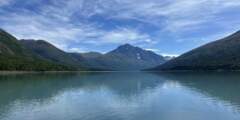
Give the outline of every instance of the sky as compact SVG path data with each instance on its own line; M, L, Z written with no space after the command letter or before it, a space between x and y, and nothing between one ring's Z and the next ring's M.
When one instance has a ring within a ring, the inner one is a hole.
M38 39L45 40L62 49L69 52L86 52L91 51L106 52L111 50L120 45L127 43L147 49L163 55L179 55L201 45L205 44L211 41L217 40L240 30L240 0L0 0L0 27L20 39Z

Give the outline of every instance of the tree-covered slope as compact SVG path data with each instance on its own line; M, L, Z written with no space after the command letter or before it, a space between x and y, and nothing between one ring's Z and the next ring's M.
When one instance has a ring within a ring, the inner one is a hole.
M34 54L43 59L49 61L56 63L70 66L75 67L80 70L83 69L82 65L82 60L83 60L81 56L75 57L70 53L68 53L62 50L47 42L43 40L21 40L20 43L25 47L33 52Z
M25 53L24 54L24 49L20 44L15 37L4 31L5 30L0 29L0 52L3 56L3 54L6 55L24 55Z
M195 49L180 56L172 60L168 61L168 62L153 69L151 70L239 70L240 68L240 31L237 32L227 37L217 41L213 42L210 43Z
M73 70L71 69L73 68L62 65L61 65L44 60L40 59L36 56L35 56L33 52L21 45L21 44L16 38L5 31L1 29L0 30L0 70L14 70L18 71L22 70L25 71L55 71L64 70Z

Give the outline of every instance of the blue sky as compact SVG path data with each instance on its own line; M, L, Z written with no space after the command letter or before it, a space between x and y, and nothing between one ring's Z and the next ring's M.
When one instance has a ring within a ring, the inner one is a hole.
M90 51L107 52L122 44L128 43L163 54L178 55L206 43L226 36L240 29L240 0L0 0L0 27L11 33L20 39L42 39L47 41L66 51L75 52L85 52Z

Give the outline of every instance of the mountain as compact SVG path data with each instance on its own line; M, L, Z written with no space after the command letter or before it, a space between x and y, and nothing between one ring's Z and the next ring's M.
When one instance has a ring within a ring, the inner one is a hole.
M85 55L82 55L88 60L88 64L93 67L94 66L96 67L94 68L113 70L139 70L153 67L161 64L165 62L164 56L163 58L162 56L156 54L153 52L142 49L138 47L133 46L129 44L124 44L115 49L107 53L102 55L97 53L93 54L93 53Z
M93 71L106 71L111 70L106 67L107 66L102 66L101 63L98 62L98 58L103 55L103 54L96 52L90 52L88 53L69 53L72 57L80 61L81 61L81 66L88 69L88 70Z
M3 30L0 30L0 70L41 70L45 71L50 70L107 70L119 71L124 70L138 70L150 68L161 64L167 61L165 59L163 56L158 55L153 52L145 50L141 48L133 46L129 44L122 45L115 49L105 54L97 53L99 52L79 53L70 53L66 52L43 40L36 40L30 39L22 40L18 40L13 36Z
M88 59L102 57L100 56L104 55L98 52L88 52L86 53L81 53L80 55L83 57Z
M72 70L72 68L65 66L57 64L41 59L34 55L34 53L30 50L26 48L13 36L5 31L1 29L0 30L0 70L15 70L20 71L18 70L30 71L34 70L39 71L50 71L55 70L53 71L64 70Z
M81 60L83 60L82 56L74 57L69 53L63 51L51 44L43 40L20 40L20 43L24 46L30 50L36 55L41 58L55 63L71 66L78 68L80 71L82 67L83 68L81 64Z
M0 30L0 51L1 55L9 55L7 56L14 55L26 55L25 52L25 48L22 47L15 37L11 35L5 31L1 29Z
M167 61L171 60L177 57L173 56L164 56L164 59Z
M240 68L240 53L239 55L240 49L240 31L237 32L227 37L217 41L212 42L195 49L180 56L174 59L169 61L164 64L150 70L239 70Z

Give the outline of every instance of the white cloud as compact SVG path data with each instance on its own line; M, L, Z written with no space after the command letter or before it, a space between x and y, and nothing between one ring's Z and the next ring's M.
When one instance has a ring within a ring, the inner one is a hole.
M43 15L49 17L54 17L60 20L66 21L70 21L72 16L76 14L84 18L87 18L97 14L103 15L108 18L125 19L133 19L148 23L149 24L160 25L164 20L167 28L174 27L175 29L179 29L200 24L210 20L214 20L215 18L214 14L225 10L230 7L235 7L240 6L239 0L147 0L149 1L143 0L111 0L113 1L105 0L66 0L68 1L51 0L53 4L45 5L40 9ZM1 0L3 4L10 0Z
M68 52L69 50L69 52L78 53L84 53L88 51L82 49L78 47L79 48L72 47L74 48L69 48Z
M52 19L46 18L43 16L34 15L28 16L15 14L11 14L6 16L0 16L1 21L8 21L3 27L20 39L30 39L30 38L46 40L50 42L60 48L66 51L76 52L77 51L84 51L79 49L69 47L71 46L83 43L88 44L96 45L111 44L120 44L129 43L133 44L154 43L154 42L148 34L142 33L136 29L126 28L118 28L111 31L107 31L99 28L95 25L87 24L80 24L76 25L65 23L63 24L59 23L55 23Z
M206 23L212 22L217 20L219 16L215 14L220 13L233 7L240 7L240 2L237 0L164 0L166 1L158 0L148 0L146 3L146 0L130 0L126 1L124 0L122 1L118 1L118 6L120 7L113 7L119 11L120 12L114 12L110 18L117 19L133 19L148 23L153 25L160 26L161 26L163 22L165 26L165 30L172 32L173 32L196 29Z
M164 56L173 57L178 57L180 55L178 54L164 53L162 53L162 51L158 49L148 48L149 49L144 49L146 50L154 52L157 54Z
M8 5L13 1L11 0L0 0L0 7L3 6Z
M197 31L201 28L205 27L209 27L209 23L213 23L226 29L225 31L231 31L237 29L238 25L232 26L232 24L240 24L239 20L225 21L222 18L221 13L232 8L240 7L240 3L239 0L50 0L52 4L45 4L41 6L37 6L39 11L36 13L26 8L19 9L19 12L7 12L3 9L0 8L0 21L2 27L15 35L19 38L34 38L47 40L65 50L74 51L82 51L76 49L71 45L86 44L96 45L111 44L121 44L126 43L137 44L141 46L148 47L152 45L157 44L160 38L155 38L149 34L151 33L141 31L137 28L122 26L110 29L106 29L101 26L101 20L97 23L89 21L89 18L98 15L108 20L133 20L158 27L157 33L168 32L178 35L178 33L193 31ZM0 6L8 6L13 0L0 0ZM29 4L39 2L39 0L26 1ZM1 14L5 12L8 14ZM181 38L180 41L185 40Z
M167 57L178 57L180 55L178 54L174 54L164 53L160 53L162 56Z
M119 29L112 31L104 33L101 38L102 42L111 43L121 44L124 43L139 43L143 42L148 43L152 42L151 37L147 34L141 33L138 31L133 29L125 28L119 28Z

